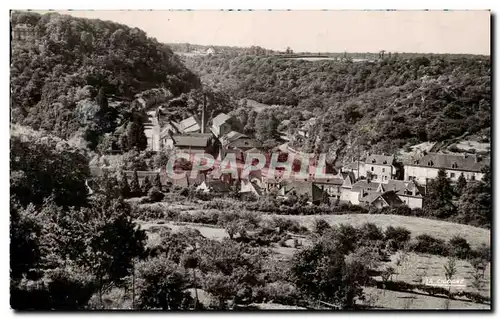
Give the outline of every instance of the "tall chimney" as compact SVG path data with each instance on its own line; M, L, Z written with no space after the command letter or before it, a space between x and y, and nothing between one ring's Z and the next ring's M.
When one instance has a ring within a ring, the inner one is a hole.
M206 97L206 93L204 93L203 100L202 112L201 117L201 133L205 133L206 121L206 104L207 100Z

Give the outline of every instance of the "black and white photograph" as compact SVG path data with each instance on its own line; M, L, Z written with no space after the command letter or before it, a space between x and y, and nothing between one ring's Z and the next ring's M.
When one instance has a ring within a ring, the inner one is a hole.
M493 178L492 33L493 13L489 10L199 10L10 10L9 203L9 258L10 306L13 312L68 311L262 312L267 311L351 312L410 311L492 311Z

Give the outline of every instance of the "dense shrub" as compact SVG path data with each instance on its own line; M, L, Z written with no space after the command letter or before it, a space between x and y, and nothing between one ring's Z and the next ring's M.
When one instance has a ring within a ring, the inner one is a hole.
M384 235L381 229L374 224L372 223L364 223L359 229L359 236L360 244L365 245L370 245L375 241L383 241L384 239Z
M314 232L315 233L319 235L323 235L325 231L331 228L328 222L327 222L323 219L316 219L315 221L313 230Z
M153 187L149 190L148 194L148 198L150 202L157 202L161 201L164 197L164 195L157 187Z
M405 244L410 240L410 236L411 232L405 228L403 227L395 227L389 226L386 228L385 235L385 239L389 241L389 240L393 240L397 249L404 247Z
M444 240L438 239L426 234L421 235L417 236L415 241L411 245L412 250L418 253L426 253L435 255L446 256L448 255L448 248Z
M471 250L470 246L465 238L457 236L455 236L449 240L448 244L448 248L449 254L450 256L462 259L466 259L470 257Z

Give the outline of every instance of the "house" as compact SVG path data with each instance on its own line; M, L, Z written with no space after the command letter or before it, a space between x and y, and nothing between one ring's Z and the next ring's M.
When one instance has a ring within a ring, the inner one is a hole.
M207 55L212 55L216 53L215 49L211 47L209 48L205 51L206 56Z
M161 131L160 136L160 144L162 148L173 148L173 142L172 135L176 134L180 134L182 133L179 128L180 128L180 124L176 122L172 121L168 121L170 122L166 124Z
M253 197L258 197L262 196L263 192L263 190L255 181L251 181L247 179L243 179L245 180L241 180L239 193L240 193L242 197L252 198Z
M366 170L365 163L361 161L357 161L350 163L342 167L342 172L348 173L352 173L353 175L356 179L360 179L362 177L366 178Z
M405 204L410 208L422 208L425 192L425 188L415 182L411 181L391 180L386 184L380 184L377 190L378 192L383 193L389 191L393 191L401 200Z
M219 138L230 132L232 129L231 123L232 117L224 113L221 113L212 119L212 125L211 129L215 136Z
M397 180L390 180L386 183L380 183L372 182L369 180L360 180L353 184L351 188L345 187L341 195L341 199L356 205L369 205L378 196L387 192L393 192L397 195L401 202L411 208L422 208L425 193L425 189L421 186L413 182Z
M197 116L195 115L192 116L185 119L180 122L178 127L180 132L183 133L189 133L200 132L201 130L201 124Z
M329 196L322 189L312 182L307 181L294 181L284 185L284 195L287 196L293 193L298 197L306 195L309 203L318 204L324 200Z
M394 191L390 191L379 194L378 194L371 199L368 203L368 205L376 208L391 207L396 207L404 205L404 202L396 195Z
M220 154L220 159L224 158L228 153L235 153L238 160L244 160L249 150L253 151L249 153L254 154L261 153L262 148L262 144L256 140L248 137L244 134L235 131L231 131L225 135L220 139L222 148ZM258 152L254 151L258 149Z
M196 189L203 192L210 193L208 192L213 193L226 194L230 192L230 185L220 180L214 180L206 179L205 181L201 182L201 183Z
M172 135L172 142L174 147L177 152L181 152L190 154L203 153L207 153L213 155L217 153L218 149L216 141L211 133L188 133L186 134L180 134Z
M315 178L314 177L313 182L331 198L336 199L341 199L341 195L343 190L342 186L344 183L344 179L337 177L333 177L335 178Z
M479 180L483 178L482 170L485 166L490 165L490 158L477 155L465 154L448 154L428 153L419 158L409 160L404 163L404 181L415 181L422 185L426 185L428 181L436 178L438 174L439 169L444 169L448 177L452 182L456 182L461 174L463 174L466 180Z
M394 165L394 156L390 156L372 154L367 157L365 163L366 177L372 180L373 182L386 183L390 180L396 178L396 168Z
M355 205L359 205L363 202L361 199L373 193L378 193L377 189L378 190L380 183L372 182L369 180L360 180L353 184L351 184L350 189L346 184L351 182L349 177L345 182L344 180L343 188L345 188L341 195L341 199Z

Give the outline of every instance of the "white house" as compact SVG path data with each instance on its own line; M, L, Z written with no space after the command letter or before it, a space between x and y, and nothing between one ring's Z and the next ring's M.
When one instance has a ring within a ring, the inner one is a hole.
M391 179L395 178L396 174L396 169L394 165L394 156L390 156L371 154L373 155L369 155L365 161L365 166L366 176L368 179L370 174L372 182L387 183Z
M436 178L438 174L439 169L445 169L447 176L452 182L456 182L461 174L463 174L466 180L479 180L483 178L482 170L485 166L490 165L490 158L486 157L484 158L478 155L464 154L445 154L429 153L421 157L404 163L404 181L415 181L422 185L426 185L428 181Z

